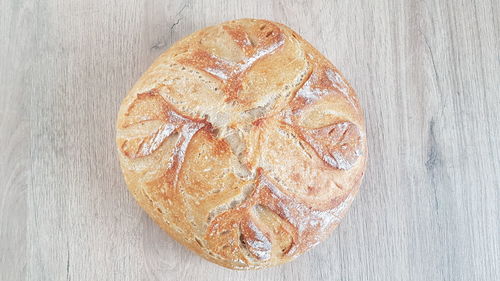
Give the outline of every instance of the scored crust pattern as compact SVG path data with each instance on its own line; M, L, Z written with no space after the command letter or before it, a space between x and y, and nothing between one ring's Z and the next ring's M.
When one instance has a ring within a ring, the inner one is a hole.
M177 240L210 261L234 269L260 268L279 264L293 259L321 241L336 227L356 194L365 169L366 157L366 142L363 116L355 93L336 68L308 43L287 27L270 21L246 19L228 22L201 30L176 43L156 61L136 84L122 103L117 122L117 144L122 168L127 184L139 203L160 226Z

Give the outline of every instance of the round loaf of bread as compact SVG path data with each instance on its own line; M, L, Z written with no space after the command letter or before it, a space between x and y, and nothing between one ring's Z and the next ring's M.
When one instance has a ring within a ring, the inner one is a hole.
M177 42L157 59L138 81L123 101L117 120L117 144L121 166L129 189L143 209L173 238L209 261L233 269L253 269L277 265L291 260L325 239L338 224L355 196L365 171L367 151L363 113L353 89L336 68L322 55L296 33L284 25L264 20L243 19L227 22L200 30Z

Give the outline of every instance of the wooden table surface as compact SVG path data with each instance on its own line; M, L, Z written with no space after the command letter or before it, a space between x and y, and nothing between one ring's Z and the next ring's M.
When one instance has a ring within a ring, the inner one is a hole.
M0 0L0 261L0 280L294 280L500 280L500 0L432 0L410 1L385 0L289 1L204 1L166 0L136 1ZM359 194L346 218L330 238L292 263L265 270L241 272L228 270L207 262L179 245L161 231L138 206L126 188L119 167L114 143L116 114L121 100L131 86L152 61L175 41L202 27L241 17L267 18L287 24L301 34L338 66L356 89L366 113L369 142L369 166Z

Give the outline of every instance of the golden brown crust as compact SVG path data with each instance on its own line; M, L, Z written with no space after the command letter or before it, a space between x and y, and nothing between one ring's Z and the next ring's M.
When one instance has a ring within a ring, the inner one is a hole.
M128 187L141 206L162 228L178 241L208 260L228 268L239 269L261 268L280 264L293 259L321 241L336 227L356 194L365 169L367 152L364 119L360 105L352 88L336 68L307 42L286 26L265 20L241 19L202 29L179 41L158 58L134 86L122 103L117 121L117 143L121 165Z

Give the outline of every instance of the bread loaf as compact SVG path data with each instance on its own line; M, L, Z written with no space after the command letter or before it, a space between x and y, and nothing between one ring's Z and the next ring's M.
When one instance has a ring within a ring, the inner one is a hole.
M364 118L357 97L349 84L335 67L306 41L286 26L265 20L243 19L227 22L200 30L177 42L157 59L133 87L121 105L117 121L117 144L120 162L129 190L149 215L173 238L209 261L233 269L253 269L271 266L290 261L327 237L337 225L354 198L364 174L367 154Z

